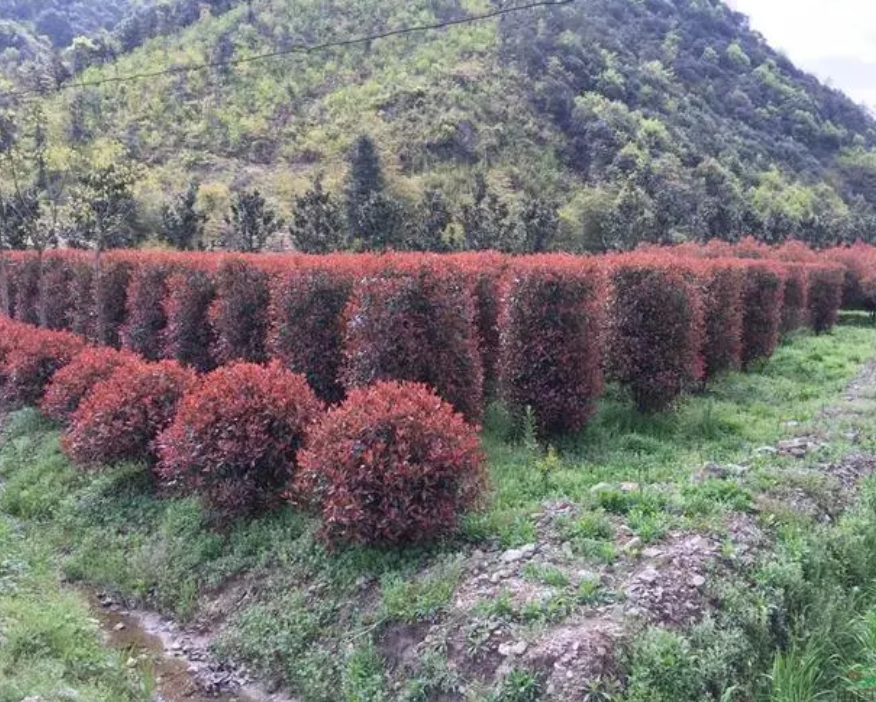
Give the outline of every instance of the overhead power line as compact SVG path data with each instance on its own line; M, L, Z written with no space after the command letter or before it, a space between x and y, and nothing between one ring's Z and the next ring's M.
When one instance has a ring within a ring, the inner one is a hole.
M572 4L575 0L540 0L524 4L501 8L484 13L437 23L411 26L374 34L310 45L301 44L275 51L232 59L168 67L160 70L102 78L97 80L72 82L57 86L49 90L31 89L5 93L5 96L14 98L57 93L72 89L78 89L130 82L170 75L176 75L224 67L230 67L292 55L306 55L331 49L348 47L394 37L436 30L493 19L506 15L531 10Z

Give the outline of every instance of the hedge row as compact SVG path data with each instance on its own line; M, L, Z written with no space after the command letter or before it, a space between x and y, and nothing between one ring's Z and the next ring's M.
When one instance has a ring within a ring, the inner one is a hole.
M236 361L261 364L273 359L305 377L321 401L336 405L353 389L383 380L427 384L471 422L478 422L487 400L498 397L519 416L531 409L543 435L574 432L587 422L607 378L627 386L642 411L664 410L685 390L700 387L718 372L747 366L772 354L781 335L805 325L827 332L836 321L840 300L851 276L863 290L866 279L836 261L840 251L817 254L797 243L773 249L747 239L736 246L719 242L591 258L562 255L510 257L497 254L415 255L243 256L122 252L105 254L98 268L86 252L51 252L34 269L34 254L9 253L7 287L13 291L13 316L31 324L43 317L96 343L132 351L147 360L172 360L202 373Z
M149 469L167 492L201 496L209 508L224 517L246 516L274 508L287 500L315 509L323 517L324 533L330 540L371 544L404 544L431 540L454 531L463 512L479 505L487 482L477 429L424 385L389 382L354 390L344 402L327 412L302 375L287 370L278 360L264 366L237 361L202 376L172 360L150 362L128 352L88 345L78 336L0 318L0 389L4 403L37 405L66 428L61 445L76 465L93 470L122 462L136 462Z

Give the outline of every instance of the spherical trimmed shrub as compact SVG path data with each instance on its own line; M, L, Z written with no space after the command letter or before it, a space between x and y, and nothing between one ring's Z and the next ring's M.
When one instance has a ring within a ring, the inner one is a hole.
M296 485L298 493L310 497L321 509L324 533L331 541L378 545L395 545L427 542L456 531L461 513L477 506L486 486L483 454L476 429L426 386L412 383L383 382L351 390L346 401L329 412L310 434L305 448L299 454L299 475Z
M226 514L247 514L275 506L292 484L296 471L297 453L309 428L325 409L303 376L287 371L278 361L266 367L243 362L223 367L203 377L182 401L172 424L158 438L159 474L165 481L178 484L204 496L210 507Z
M126 364L135 364L138 360L136 356L109 348L86 347L67 365L54 375L47 389L41 405L43 414L65 425L84 399L96 384L107 379L120 367Z
M74 462L84 466L107 465L122 461L136 461L151 462L155 459L154 442L159 433L165 429L173 419L179 402L184 394L195 383L195 373L172 361L164 361L157 363L140 362L119 366L108 379L98 383L86 397L72 416L70 427L63 440L63 447Z
M63 332L48 331L20 324L14 331L15 339L13 344L6 354L0 372L3 377L2 397L4 404L14 406L36 405L40 402L48 385L55 373L71 362L76 355L84 348L85 342L77 336Z

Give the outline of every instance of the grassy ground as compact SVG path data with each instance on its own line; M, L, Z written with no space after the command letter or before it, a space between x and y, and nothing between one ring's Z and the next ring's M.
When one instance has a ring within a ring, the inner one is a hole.
M149 683L127 667L121 653L107 650L102 643L96 622L91 616L86 602L78 595L63 588L47 543L39 539L30 538L8 517L0 516L0 702L18 702L31 695L47 700L87 700L91 702L146 702L150 697Z
M718 584L721 611L688 632L649 628L626 649L621 664L628 684L624 694L607 683L588 700L671 701L759 699L775 702L854 698L876 672L876 602L866 587L876 576L876 503L867 491L861 506L833 524L818 524L790 509L754 507L759 498L798 474L787 469L790 462L755 450L793 434L841 398L843 389L876 352L876 331L851 317L831 336L800 335L784 344L770 362L748 373L721 377L706 393L685 399L674 412L654 417L640 417L621 393L613 389L586 431L549 450L517 438L500 409L492 408L484 433L496 493L487 512L468 518L460 541L401 552L356 549L328 552L317 538L315 521L288 509L251 522L215 523L193 499L158 499L147 475L139 466L117 466L99 474L79 474L60 453L57 430L30 410L9 417L0 453L0 475L6 481L0 511L23 525L16 531L7 520L0 527L0 635L8 637L9 621L38 628L41 619L7 613L11 602L57 612L87 625L87 613L79 601L59 591L51 570L59 567L66 578L111 591L184 620L207 621L218 625L217 652L245 660L257 672L288 686L306 701L356 701L457 699L519 702L545 698L540 671L510 668L496 684L470 685L447 663L448 653L438 644L417 660L415 673L395 680L386 660L386 637L399 629L449 620L453 599L466 581L472 549L501 550L539 541L538 522L547 505L559 502L575 505L575 517L557 521L578 566L595 569L633 556L618 549L617 525L631 529L641 547L683 531L714 529L728 513L754 514L777 536L776 550L742 579ZM532 562L520 571L523 579L556 593L545 601L520 607L501 595L476 604L466 636L473 651L483 644L478 627L481 622L504 622L534 636L617 595L550 563ZM46 682L38 665L21 680L0 678L0 701L13 700L25 684L38 691L86 671L86 684L124 692L95 692L86 699L139 699L118 668L71 665L70 672L54 672L52 661L72 655L60 646L21 654L46 659ZM851 428L864 435L854 450L876 450L876 403L833 420L829 445L816 460L838 459L851 450ZM691 482L691 475L708 462L751 466L744 478ZM91 630L73 654L102 660ZM817 495L827 489L811 474L797 488ZM15 581L15 600L3 594L9 569ZM0 647L0 674L9 668L9 646ZM19 577L15 560L33 564ZM777 645L782 652L769 669Z

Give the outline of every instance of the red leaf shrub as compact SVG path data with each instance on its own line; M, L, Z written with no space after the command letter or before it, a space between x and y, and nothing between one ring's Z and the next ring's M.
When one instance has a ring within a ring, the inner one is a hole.
M808 293L810 324L816 333L821 334L832 330L837 321L842 300L845 272L842 266L829 264L809 264L809 289Z
M39 325L39 302L40 272L39 263L35 255L30 252L18 260L12 270L14 293L14 311L16 320L28 324Z
M785 263L786 272L780 332L785 334L795 331L805 326L808 321L808 291L809 287L808 276L808 268L806 264L798 263Z
M223 367L203 377L192 391L186 394L171 425L158 439L159 473L164 480L179 484L204 496L211 507L225 514L248 514L277 505L282 495L291 487L296 471L297 454L311 425L325 409L302 376L288 371L275 361L267 367L242 362Z
M107 348L87 347L73 358L71 362L55 374L47 389L41 405L44 414L62 424L67 423L82 401L96 384L109 378L120 366L137 363L137 358L131 354Z
M67 330L71 329L72 309L72 303L71 288L73 280L73 272L66 258L58 256L46 256L43 265L42 285L44 297L44 303L45 324L46 328L56 330Z
M768 358L773 354L778 343L782 315L785 281L785 269L783 265L772 261L746 261L745 266L745 285L743 299L743 366L748 367L753 361L764 358Z
M100 265L100 271L95 288L96 326L96 338L99 344L116 348L121 348L120 331L125 319L126 312L127 290L131 278L133 267L132 263L121 258L114 258L104 257Z
M595 403L603 388L601 327L603 322L604 279L597 266L571 256L544 256L517 260L512 264L502 284L502 309L499 326L501 330L500 363L500 383L502 398L518 417L528 406L533 410L541 435L553 435L581 430L595 409Z
M72 278L70 286L71 303L70 320L70 330L91 341L97 341L97 308L95 300L95 278L93 261L77 260L72 265Z
M370 387L353 389L344 404L332 409L312 431L305 447L299 454L299 476L295 486L300 495L309 496L321 509L324 533L330 540L375 545L394 545L427 542L451 533L457 528L459 515L477 505L487 483L478 431L424 385L383 381Z
M5 355L2 368L3 382L2 394L4 404L15 406L35 405L40 402L48 384L56 372L71 362L74 357L83 349L85 342L77 336L64 332L50 331L24 325L20 325L12 331L16 338Z
M163 304L167 321L165 332L165 355L176 360L183 365L190 366L201 372L212 370L216 365L211 352L214 338L209 319L209 310L215 298L215 289L212 279L206 271L195 269L186 269L170 276L167 281L167 295Z
M612 287L608 327L608 368L613 377L630 388L638 408L645 413L666 409L689 386L702 377L703 308L700 293L693 281L692 269L685 262L666 255L635 254L616 258L608 264Z
M827 259L843 265L845 269L845 275L842 305L843 309L876 311L876 249L875 247L857 242L850 247L842 247L829 250L824 254Z
M304 375L318 396L330 404L338 402L344 398L344 389L339 379L341 365L343 361L344 310L352 292L354 276L352 270L339 265L295 270L278 276L272 291L270 316L271 320L270 344L272 355L280 359L288 368Z
M356 285L346 311L345 358L342 376L346 388L360 387L382 380L412 381L427 384L471 421L476 421L481 417L483 398L483 382L473 297L465 279L455 268L445 267L434 261L432 265L422 264L411 270L388 270L381 276L365 278Z
M167 427L173 418L178 404L184 394L195 383L195 374L173 361L149 363L143 361L118 367L109 378L96 384L72 416L70 427L63 440L63 447L74 462L84 466L107 465L122 461L154 461L154 442L159 433Z
M704 313L704 339L702 351L705 377L710 378L723 371L737 369L741 366L743 317L742 301L744 284L744 271L734 260L716 259L704 261L701 268L702 294Z
M133 271L127 293L126 312L126 320L120 331L122 346L148 360L159 360L164 355L164 331L167 321L164 305L164 300L167 294L167 278L171 271L170 266L161 261L151 262L145 261Z
M216 274L216 298L211 305L209 313L215 337L213 356L220 365L240 360L258 363L266 361L266 343L269 295L267 275L261 270L241 260L232 259L221 265Z

